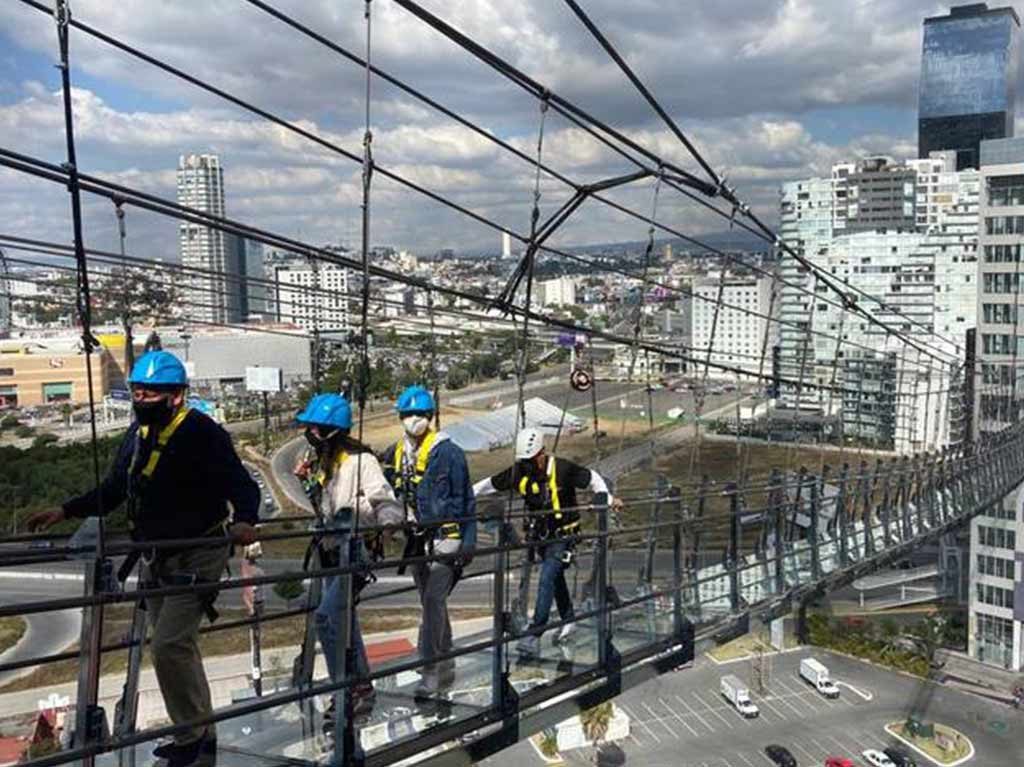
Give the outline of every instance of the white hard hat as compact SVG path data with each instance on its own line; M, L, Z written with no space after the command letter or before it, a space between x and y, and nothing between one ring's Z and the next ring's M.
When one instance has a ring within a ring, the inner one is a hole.
M524 460L534 458L544 447L544 441L542 432L538 429L534 428L527 428L520 431L517 436L516 445L515 456L517 460Z

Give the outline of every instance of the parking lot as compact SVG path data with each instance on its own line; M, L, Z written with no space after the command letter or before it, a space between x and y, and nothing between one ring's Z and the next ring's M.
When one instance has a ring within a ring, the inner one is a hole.
M1006 706L949 688L936 686L820 650L791 652L773 656L769 689L764 696L751 687L751 696L761 712L757 719L743 719L719 694L719 678L730 673L749 683L752 668L747 660L718 666L703 658L692 668L671 673L626 693L614 701L630 718L630 737L621 743L629 761L649 767L767 767L772 764L762 749L775 742L791 750L799 765L823 765L827 756L845 756L864 766L860 753L869 748L879 749L896 742L882 730L886 724L905 719L911 711L923 711L923 719L950 725L971 738L977 753L970 763L985 767L1008 767L1024 763L1024 741L1020 738L1024 717ZM799 659L813 655L828 666L842 693L837 701L824 698L798 677ZM540 764L540 759L529 744L521 744L486 761L500 767L521 767L524 759ZM562 755L572 763L590 763L592 752L586 749ZM846 686L851 684L871 697L868 701ZM916 756L919 765L932 764Z

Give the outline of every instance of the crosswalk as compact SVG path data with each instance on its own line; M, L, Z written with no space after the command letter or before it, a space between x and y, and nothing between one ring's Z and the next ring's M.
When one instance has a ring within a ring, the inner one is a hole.
M866 729L863 715L843 717L850 725L830 731L820 727L800 727L798 737L788 738L780 733L795 730L797 724L810 724L826 709L869 710L865 701L848 694L831 701L797 681L774 679L769 694L751 696L760 709L760 717L747 720L713 690L688 690L683 694L648 695L640 699L617 700L616 705L630 717L630 734L627 744L644 751L680 747L679 754L685 754L685 743L720 736L723 746L721 755L702 760L673 762L675 767L763 767L772 763L760 749L729 749L726 736L744 727L763 744L778 743L788 748L801 764L822 765L827 756L844 756L856 759L864 749L882 747L887 740L881 730L874 731Z

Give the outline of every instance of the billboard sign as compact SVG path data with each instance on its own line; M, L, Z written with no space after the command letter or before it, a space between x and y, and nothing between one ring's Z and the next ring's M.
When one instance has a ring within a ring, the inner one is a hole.
M246 389L251 392L280 392L282 388L282 372L280 368L254 366L256 367L246 367L246 374L245 379L246 385Z

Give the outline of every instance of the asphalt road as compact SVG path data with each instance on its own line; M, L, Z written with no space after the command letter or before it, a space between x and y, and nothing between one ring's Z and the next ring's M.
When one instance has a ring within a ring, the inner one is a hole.
M716 667L704 658L693 668L670 673L619 696L614 703L630 716L630 737L621 744L630 763L653 767L771 767L762 749L773 742L789 748L801 766L822 765L826 756L847 756L859 766L866 764L859 754L867 748L880 749L896 741L882 730L885 724L905 720L927 683L823 651L800 651L774 656L768 694L751 696L762 711L759 718L745 721L719 694L719 678L728 673L748 681L751 669L747 660ZM952 726L971 739L977 754L970 763L985 767L1014 767L1024 761L1024 713L950 688L936 686L924 706L924 720ZM838 702L825 699L797 677L800 658L814 656L828 666L835 680L871 693L873 700L866 701L843 685ZM529 743L522 743L484 761L493 767L520 767L543 764ZM590 749L564 754L571 765L592 764ZM917 764L930 764L921 757Z

